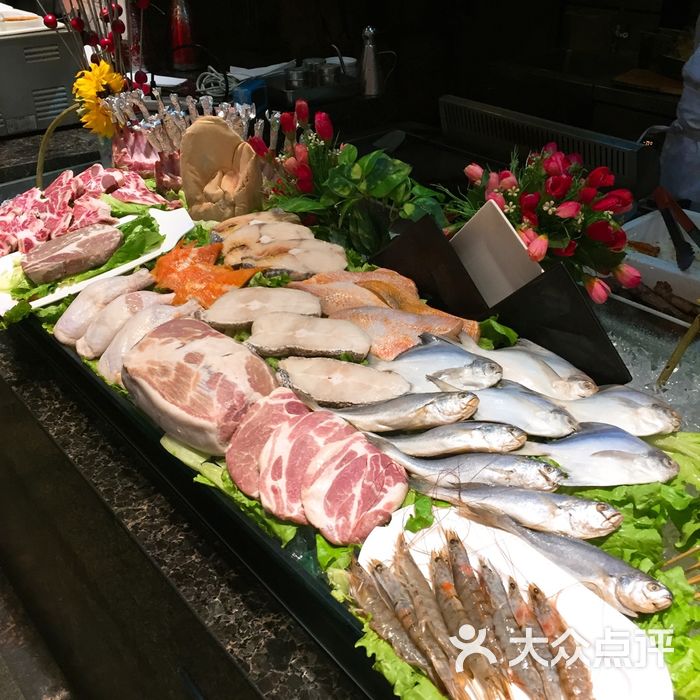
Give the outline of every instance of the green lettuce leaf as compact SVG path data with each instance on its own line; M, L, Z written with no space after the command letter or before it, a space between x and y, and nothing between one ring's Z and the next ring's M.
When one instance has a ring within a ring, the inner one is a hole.
M121 218L128 215L140 215L148 212L150 208L161 209L165 208L165 204L161 205L145 204L125 202L117 199L109 194L104 193L100 198L110 206L111 215L117 218Z
M480 338L479 343L480 347L489 350L502 347L511 347L517 342L518 336L517 332L510 328L498 322L496 316L493 316L480 322Z
M700 492L700 433L679 432L672 434L645 438L646 441L664 451L677 461L680 467L679 478L694 487Z
M346 269L351 272L363 272L376 270L377 266L372 264L367 261L367 258L351 248L346 248L345 252L347 262Z
M0 322L0 329L5 330L11 325L20 321L32 314L32 308L28 301L24 300L21 300L2 315Z
M198 221L192 229L186 234L185 234L181 240L183 244L187 244L194 243L197 248L208 244L211 242L210 234L211 226L199 221Z
M409 517L405 524L404 529L415 533L432 525L434 521L432 509L432 499L424 494L416 493L413 500L414 514Z
M317 558L322 571L326 571L331 568L338 569L347 569L351 562L356 549L356 545L342 546L334 545L327 541L321 534L317 533L315 537L316 549Z
M148 189L152 191L153 192L155 192L157 187L156 179L154 178L144 178L144 183Z
M283 287L288 285L291 280L290 276L286 273L282 273L277 275L266 275L262 272L257 272L249 281L247 286L252 287Z

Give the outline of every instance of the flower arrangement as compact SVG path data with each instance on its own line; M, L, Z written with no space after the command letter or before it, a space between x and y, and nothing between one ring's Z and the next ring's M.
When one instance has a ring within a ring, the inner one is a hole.
M516 230L532 259L546 267L562 261L575 278L583 284L594 303L605 303L610 293L610 286L601 278L614 276L621 285L630 289L641 282L641 275L637 270L624 262L627 237L616 217L630 210L633 203L632 193L626 189L612 189L616 178L606 166L599 166L588 172L583 168L581 156L575 153L565 154L552 141L538 153L530 153L523 168L514 157L509 170L487 171L475 162L470 164L463 170L471 186L465 196L452 195L446 205L446 211L458 220L448 230L454 232L487 201L493 201L504 213Z
M274 142L269 149L261 137L253 137L248 141L264 162L266 206L304 215L305 222L314 225L316 236L344 245L365 256L373 255L388 243L391 224L399 218L417 220L427 214L432 215L441 227L448 225L440 203L444 198L443 194L418 184L410 178L411 166L378 150L360 157L356 147L350 144L335 145L333 125L327 113L317 112L314 116L312 129L307 102L298 99L294 112L281 113L278 126L284 137L283 152L277 155Z
M125 83L123 76L115 71L110 64L103 60L99 60L99 62L91 64L90 68L79 72L73 86L73 93L79 105L80 120L91 132L103 137L110 138L114 135L114 123L102 104L102 100L107 96L119 93L124 89Z

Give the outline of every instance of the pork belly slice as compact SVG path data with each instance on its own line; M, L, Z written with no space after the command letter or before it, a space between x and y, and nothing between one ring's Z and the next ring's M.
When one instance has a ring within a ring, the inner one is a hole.
M362 361L369 352L371 341L367 334L349 321L337 320L277 312L261 316L252 324L252 333L246 343L263 356L274 357L283 357L291 355L317 357L342 357L356 361Z
M205 323L195 319L185 318L173 320L159 326L147 335L125 355L122 376L123 382L138 406L167 433L195 448L211 455L224 455L232 435L250 404L269 394L276 386L267 364L244 345L213 329Z
M309 413L309 409L301 402L293 392L286 388L277 388L269 394L253 404L248 408L238 427L234 432L226 451L226 465L232 480L243 493L253 498L258 498L260 494L259 486L260 476L260 455L273 432L280 426L293 419L301 417Z

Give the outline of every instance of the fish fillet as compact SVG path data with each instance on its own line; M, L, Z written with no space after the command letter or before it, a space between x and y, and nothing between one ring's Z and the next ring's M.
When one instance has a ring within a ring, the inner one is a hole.
M408 294L412 294L418 296L416 285L411 279L407 278L392 270L385 268L378 268L372 271L358 272L339 271L328 273L322 272L313 276L304 283L311 285L341 282L356 283L362 281L376 280L389 282L401 288Z
M437 315L420 315L394 309L371 307L359 307L338 312L332 315L332 318L348 320L362 328L372 339L371 354L383 360L392 360L401 353L420 343L420 334L425 332L456 339L462 330L462 320L455 317L445 317Z
M239 247L247 247L257 243L265 245L277 241L314 239L313 232L307 227L297 224L286 222L273 222L269 223L252 223L241 227L225 237L223 250L224 255Z
M376 306L388 309L388 305L372 292L352 282L310 283L314 278L301 282L291 282L288 287L308 292L319 298L323 314L329 316L339 311L350 308L355 308L363 306Z

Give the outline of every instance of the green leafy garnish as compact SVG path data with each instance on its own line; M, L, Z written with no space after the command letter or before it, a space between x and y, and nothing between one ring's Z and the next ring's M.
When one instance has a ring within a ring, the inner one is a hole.
M367 262L367 258L351 248L347 248L345 251L346 255L347 263L346 269L351 272L364 272L376 270L377 266Z
M502 347L511 347L517 342L518 334L512 329L498 322L497 317L493 316L480 322L480 334L479 346L485 349L490 350Z
M165 204L160 205L136 203L124 202L115 198L112 195L104 193L100 197L103 201L109 204L112 216L119 218L129 215L140 215L148 212L150 208L161 209L165 208Z
M277 371L278 367L279 367L279 363L282 358L268 357L264 359L266 360L265 361L273 370Z
M238 342L245 342L251 336L251 332L248 330L237 330L231 337Z
M433 503L430 497L416 492L413 503L414 509L414 514L408 518L405 524L404 529L415 533L432 525L434 521L432 510Z
M186 234L185 234L181 240L183 244L189 244L194 243L197 248L208 244L211 242L210 235L210 227L209 227L201 222L196 222L194 227Z
M330 568L347 569L351 562L356 549L355 545L342 546L334 545L327 541L321 534L317 533L315 537L316 549L316 553L319 564L322 571L326 571Z
M21 300L6 312L2 317L0 321L0 329L4 330L10 326L24 319L32 313L32 308L28 301L24 300Z
M144 178L144 183L147 188L153 192L155 192L157 187L156 179L154 178Z
M283 287L288 285L291 280L290 276L286 273L282 273L277 275L266 275L262 272L257 272L249 281L247 286L252 287Z
M101 378L108 386L118 393L126 397L129 397L128 391L122 386L108 381L100 372L98 368L99 360L97 359L93 359L81 358L82 362L95 374Z
M40 320L44 329L48 332L53 334L53 328L59 319L67 309L75 298L76 295L69 295L57 303L37 308L33 311L33 315Z

